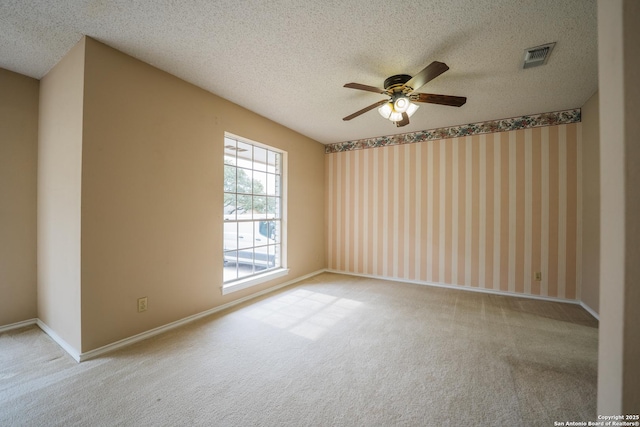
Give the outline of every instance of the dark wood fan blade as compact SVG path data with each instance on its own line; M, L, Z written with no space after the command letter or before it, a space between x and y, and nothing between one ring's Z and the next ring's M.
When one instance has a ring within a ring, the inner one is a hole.
M418 89L427 83L440 75L450 68L444 63L435 61L428 66L408 81L405 85L411 87L414 91Z
M422 93L414 94L410 96L411 100L417 102L445 105L459 107L465 104L467 99L466 97L453 96Z
M409 117L407 113L405 112L401 114L403 118L401 121L395 122L397 127L401 127L406 125L409 124Z
M379 88L371 86L361 84L357 83L348 83L344 85L344 87L349 88L367 91L383 94L385 94L387 91L384 89Z
M350 115L343 118L344 122L352 119L362 114L380 106L390 101L386 99L373 104L358 111Z

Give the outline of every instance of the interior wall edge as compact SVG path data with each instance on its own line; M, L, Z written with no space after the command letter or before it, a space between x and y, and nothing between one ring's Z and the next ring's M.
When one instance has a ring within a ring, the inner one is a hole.
M582 194L580 210L582 214L582 241L580 247L581 251L582 265L580 273L580 299L595 312L599 312L600 268L600 182L600 141L599 94L597 90L585 103L582 108L583 129L582 136L582 172L580 178Z
M85 60L85 39L83 38L40 80L38 134L37 193L37 317L52 330L75 348L80 348L82 344L81 329L81 266L80 262L81 240L81 208L83 108Z

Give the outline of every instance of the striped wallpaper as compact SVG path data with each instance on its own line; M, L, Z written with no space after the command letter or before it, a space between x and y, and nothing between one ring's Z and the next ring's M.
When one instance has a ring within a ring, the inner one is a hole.
M328 245L328 266L331 270L413 281L465 286L540 296L574 299L579 298L581 231L581 147L581 123L567 124L326 154ZM542 272L542 281L534 280L534 272Z

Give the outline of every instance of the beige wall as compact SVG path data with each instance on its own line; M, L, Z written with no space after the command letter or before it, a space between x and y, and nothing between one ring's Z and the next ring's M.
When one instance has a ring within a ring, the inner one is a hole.
M0 326L36 318L37 314L36 295L36 219L38 100L39 83L37 80L2 69L0 69L0 239Z
M82 159L82 352L87 351L211 308L277 284L324 268L324 149L322 145L157 69L87 38ZM288 151L289 172L288 276L244 291L222 296L222 224L223 136L226 131ZM137 314L137 297L148 296L149 311Z
M80 243L81 227L80 218L81 198L82 127L84 56L84 40L71 50L40 82L38 153L38 318L78 353L81 347L80 302Z
M582 204L583 229L582 244L582 266L581 301L597 313L599 312L600 268L600 165L599 104L598 91L582 106L582 157L583 161L582 184L583 193Z
M638 141L640 129L640 32L637 25L640 20L640 2L633 0L600 0L598 4L598 30L600 126L601 215L600 312L598 390L598 414L637 414L640 410L640 322L638 311L640 304L640 225L640 145Z
M580 263L577 250L580 238L578 200L580 183L578 179L581 123L568 124L328 154L326 158L328 226L328 267L333 270L431 283L449 284L533 295L577 299ZM542 281L533 280L534 272L542 272Z

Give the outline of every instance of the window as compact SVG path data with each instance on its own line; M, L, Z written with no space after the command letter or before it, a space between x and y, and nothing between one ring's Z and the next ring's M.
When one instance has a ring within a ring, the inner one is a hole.
M286 153L271 147L225 133L224 148L224 244L223 250L224 266L223 293L241 289L286 274L284 246L284 209L285 185L284 174L286 163Z

